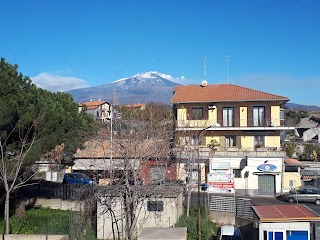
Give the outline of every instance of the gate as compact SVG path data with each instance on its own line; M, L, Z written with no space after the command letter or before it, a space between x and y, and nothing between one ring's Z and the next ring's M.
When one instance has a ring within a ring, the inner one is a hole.
M275 176L273 175L259 175L258 178L258 194L261 195L275 195Z
M243 198L232 196L214 195L210 194L209 209L211 211L223 212L227 212L234 213L236 216L245 218L250 219L254 218L253 217L252 208L253 204L251 200L246 198Z

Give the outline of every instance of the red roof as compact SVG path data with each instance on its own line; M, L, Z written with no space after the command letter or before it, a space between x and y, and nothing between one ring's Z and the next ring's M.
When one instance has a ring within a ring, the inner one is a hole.
M212 84L204 87L200 85L174 86L174 94L171 100L172 103L180 103L203 102L217 102L240 101L285 101L285 102L289 101L289 98L256 90L232 84Z
M291 166L304 166L304 164L298 160L293 158L285 158L284 161L285 163Z
M87 105L86 106L88 110L90 109L94 109L100 106L101 105L105 104L106 103L108 102L104 101L89 101L87 102L86 102L79 104L79 107L82 107L83 105Z
M319 217L313 212L307 208L303 205L269 205L265 206L254 206L252 207L254 211L262 223L263 222L277 222L298 221L308 221L315 220L320 221L320 217Z

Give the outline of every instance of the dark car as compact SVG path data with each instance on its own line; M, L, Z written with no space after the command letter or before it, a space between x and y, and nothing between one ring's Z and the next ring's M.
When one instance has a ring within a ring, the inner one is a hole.
M70 184L76 184L89 185L93 185L97 183L91 179L86 175L82 173L65 173L63 181L63 183Z
M307 187L302 187L291 189L289 192L282 195L282 199L291 203L296 202L307 202L314 203L318 205L320 205L320 188L318 187L311 187L305 186Z

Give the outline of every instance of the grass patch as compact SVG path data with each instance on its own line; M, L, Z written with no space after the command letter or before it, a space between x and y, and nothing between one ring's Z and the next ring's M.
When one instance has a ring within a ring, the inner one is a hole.
M13 215L10 219L10 233L13 234L70 234L70 227L73 223L73 218L79 219L80 213L76 212L67 211L47 208L36 208L26 211L25 217L20 219ZM83 239L96 239L94 236L94 232L90 225L91 224L83 224L80 235L83 235ZM4 234L4 221L3 218L0 222L0 233Z
M191 207L189 216L185 213L181 216L175 226L176 227L187 227L187 239L190 240L198 239L198 208L192 208ZM209 217L209 212L203 207L202 206L200 210L201 216L201 239L206 240L211 239L214 233L217 229L217 227L214 223L209 220L208 215Z

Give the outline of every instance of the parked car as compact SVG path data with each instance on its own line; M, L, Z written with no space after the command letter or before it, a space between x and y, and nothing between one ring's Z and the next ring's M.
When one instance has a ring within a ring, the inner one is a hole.
M240 229L238 227L231 225L222 225L218 231L216 240L243 240Z
M74 172L72 173L65 173L63 181L63 183L70 184L72 184L93 185L97 183L91 179L86 175L82 173L78 173Z
M282 199L291 203L296 202L309 202L314 203L318 205L320 205L320 188L318 187L311 187L305 186L307 187L303 187L295 188L289 191L289 192L282 195Z

